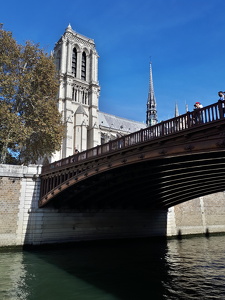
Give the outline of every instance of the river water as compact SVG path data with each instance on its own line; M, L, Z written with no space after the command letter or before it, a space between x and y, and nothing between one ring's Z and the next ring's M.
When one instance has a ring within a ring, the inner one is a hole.
M33 249L28 251L6 250L0 250L0 300L7 300L98 300L144 300L149 299L153 300L162 299L221 299L225 299L225 236L195 237L179 240L138 239L132 240L92 242L76 244L68 248L59 247L52 249Z

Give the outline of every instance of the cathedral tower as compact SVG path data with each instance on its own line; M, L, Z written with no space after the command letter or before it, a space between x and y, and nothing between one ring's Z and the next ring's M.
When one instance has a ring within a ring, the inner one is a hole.
M146 125L148 126L152 126L156 124L157 124L157 114L156 105L156 101L154 93L153 81L152 72L152 64L150 61L150 71L149 84L149 88L147 104L146 121Z
M65 135L60 153L56 153L54 160L63 158L73 154L75 148L80 151L82 151L100 144L100 137L98 115L99 97L100 87L98 81L98 55L95 46L94 40L77 33L69 25L60 39L56 44L54 50L54 55L56 64L60 79L58 102L59 111L62 113L62 117L65 124Z

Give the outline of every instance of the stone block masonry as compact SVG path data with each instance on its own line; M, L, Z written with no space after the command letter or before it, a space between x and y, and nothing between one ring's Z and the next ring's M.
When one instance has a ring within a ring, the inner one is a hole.
M166 235L166 211L134 211L115 210L82 212L74 210L56 209L45 207L40 209L38 206L40 183L39 175L41 171L41 166L22 166L0 165L1 188L0 197L0 209L2 229L0 232L0 246L32 245L36 245L52 243L60 243L91 240L104 239L130 238Z
M59 210L48 207L38 208L41 166L36 165L24 166L0 165L0 246L9 246L36 245L52 243L59 243L103 239L131 238L159 236L175 236L179 234L199 234L221 232L225 232L225 197L224 192L198 198L176 206L166 210L153 211L135 210L131 211L117 210L94 211L82 212L74 210L63 209Z
M23 245L25 240L27 226L28 214L30 209L32 209L32 203L38 200L39 194L39 189L40 181L38 177L41 171L41 167L36 165L32 166L28 166L0 165L0 246L8 246Z
M0 192L1 190L0 197L0 235L1 237L0 242L0 246L6 244L10 243L10 241L15 240L16 236L17 224L17 218L19 211L19 201L18 196L20 193L20 178L6 177L0 177Z
M200 234L221 233L225 233L225 192L222 192L217 193L197 198L170 208L168 212L167 231L167 236L180 235Z

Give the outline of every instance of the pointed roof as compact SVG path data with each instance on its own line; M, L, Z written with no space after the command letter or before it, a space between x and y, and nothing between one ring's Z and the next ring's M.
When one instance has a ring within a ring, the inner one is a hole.
M179 104L175 103L175 117L178 117L179 115L178 105Z
M65 31L66 32L72 32L73 30L70 24L70 22Z
M99 119L99 124L100 128L110 128L114 130L121 131L125 132L130 133L146 128L146 125L143 123L126 119L116 116L106 113L98 111Z
M146 122L147 126L151 126L156 124L157 122L157 114L156 105L156 101L154 93L153 79L152 72L152 62L150 62L150 68L149 73L150 71L149 82L149 88L147 104L147 113Z
M185 110L187 114L188 111L188 104L185 103Z
M150 67L149 74L150 72L149 81L149 87L148 102L150 102L155 103L155 99L154 90L153 82L152 67L152 62L150 62Z
M87 112L86 114L85 110L82 105L79 105L79 106L76 111L75 114L82 114L87 115Z

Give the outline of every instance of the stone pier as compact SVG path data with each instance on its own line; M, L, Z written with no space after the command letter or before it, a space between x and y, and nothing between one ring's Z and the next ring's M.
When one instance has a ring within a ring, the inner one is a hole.
M9 246L36 245L52 243L61 243L102 239L134 238L141 237L166 236L171 236L191 234L199 234L225 232L225 197L224 192L198 198L176 206L171 208L167 211L122 210L82 211L48 208L38 208L40 181L39 175L41 171L41 166L37 165L24 166L6 165L0 165L0 246Z

